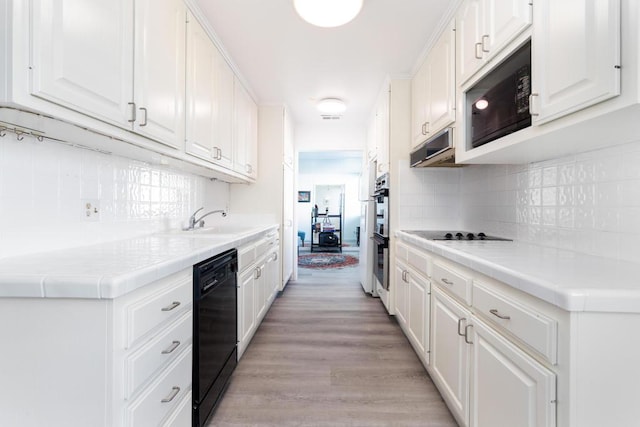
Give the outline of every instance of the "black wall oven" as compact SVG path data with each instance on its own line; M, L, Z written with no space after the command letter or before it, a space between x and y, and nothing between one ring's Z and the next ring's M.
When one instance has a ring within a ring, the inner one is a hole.
M194 284L194 303L193 338L194 345L193 360L193 411L192 426L203 427L220 399L237 362L237 251L232 249L195 265L193 274Z
M372 238L375 259L373 265L373 274L384 290L389 290L389 175L385 174L376 179L375 192L372 196L375 202L376 221Z

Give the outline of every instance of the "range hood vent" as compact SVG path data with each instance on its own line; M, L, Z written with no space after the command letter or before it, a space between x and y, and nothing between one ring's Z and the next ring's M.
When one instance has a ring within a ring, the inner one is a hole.
M463 166L455 163L455 152L453 144L453 128L447 128L426 141L410 153L410 167L414 168L419 167L458 167Z

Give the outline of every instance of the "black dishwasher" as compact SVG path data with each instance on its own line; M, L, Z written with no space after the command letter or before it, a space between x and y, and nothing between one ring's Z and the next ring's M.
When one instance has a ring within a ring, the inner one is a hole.
M193 352L193 426L202 427L215 408L224 391L230 377L237 363L237 251L232 249L194 265L193 276L194 281Z

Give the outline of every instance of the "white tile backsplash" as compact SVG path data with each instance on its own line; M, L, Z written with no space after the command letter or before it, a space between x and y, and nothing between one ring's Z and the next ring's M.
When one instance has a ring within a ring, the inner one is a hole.
M72 147L48 141L43 142L27 137L19 143L11 133L0 140L0 258L121 239L179 227L195 209L204 206L208 209L227 209L229 197L229 184L212 181L206 178L125 158ZM88 221L83 214L83 201L99 202L100 214L98 221Z
M527 165L472 165L457 169L409 169L405 162L399 162L400 177L410 176L412 180L400 182L399 191L411 205L422 203L424 207L422 217L411 216L402 205L399 210L401 228L417 227L427 229L443 228L442 220L450 220L444 227L483 231L545 246L568 249L590 254L640 262L640 253L637 249L637 243L640 239L640 141L636 142ZM446 217L436 210L430 210L427 206L445 207L450 216Z

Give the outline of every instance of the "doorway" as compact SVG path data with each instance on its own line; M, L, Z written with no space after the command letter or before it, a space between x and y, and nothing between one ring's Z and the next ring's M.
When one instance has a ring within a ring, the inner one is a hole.
M313 247L313 253L326 253L327 257L342 255L347 255L356 259L356 266L359 253L357 242L357 229L360 224L361 204L359 197L360 178L362 169L362 151L330 151L328 152L300 152L298 159L297 192L309 193L308 202L302 201L297 202L296 225L298 231L305 236L304 245L299 238L299 275L323 275L336 273L343 274L352 272L357 280L357 268L346 268L354 265L353 260L348 260L344 263L337 260L338 268L309 268L304 266L303 258L311 254L311 246L314 236L313 227L324 227L322 222L326 220L326 228L338 231L339 250L335 250L329 246L322 248ZM328 213L330 218L324 218ZM317 232L314 238L318 238Z

